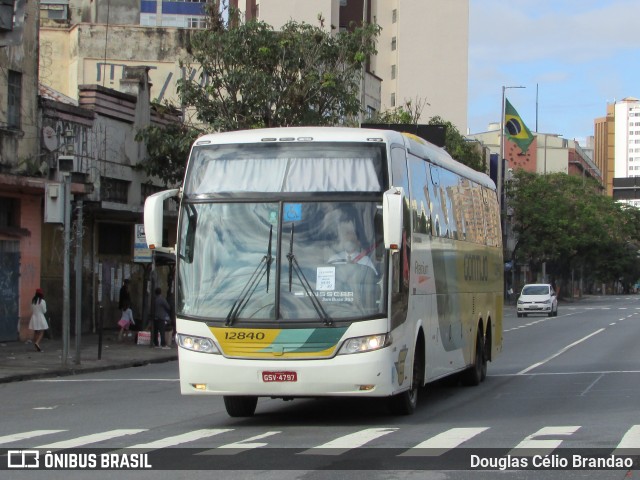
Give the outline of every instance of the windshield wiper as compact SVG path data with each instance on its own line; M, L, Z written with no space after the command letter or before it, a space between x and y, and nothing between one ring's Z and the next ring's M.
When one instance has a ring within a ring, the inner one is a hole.
M334 323L326 312L313 289L301 270L293 252L294 226L293 223L291 229L290 246L289 253L286 255L289 262L289 293L292 289L292 275L294 270L306 294L311 300L313 306L319 316L323 321L326 326L330 326Z
M273 260L272 253L272 243L273 225L271 225L270 230L267 254L263 256L259 264L250 277L247 283L232 306L226 318L225 326L230 326L237 318L249 301L263 277L267 275L267 293L269 289L270 268Z

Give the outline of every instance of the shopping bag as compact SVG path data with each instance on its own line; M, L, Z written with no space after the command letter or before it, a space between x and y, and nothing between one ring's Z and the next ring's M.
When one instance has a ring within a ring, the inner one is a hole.
M150 345L151 341L151 332L145 331L139 331L137 337L137 345Z

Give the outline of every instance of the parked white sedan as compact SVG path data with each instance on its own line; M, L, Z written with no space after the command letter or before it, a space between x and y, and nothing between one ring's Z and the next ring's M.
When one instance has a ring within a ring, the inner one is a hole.
M549 317L557 316L558 310L557 296L553 288L550 284L526 284L523 288L517 302L517 316L520 317L526 316L531 313L546 313Z

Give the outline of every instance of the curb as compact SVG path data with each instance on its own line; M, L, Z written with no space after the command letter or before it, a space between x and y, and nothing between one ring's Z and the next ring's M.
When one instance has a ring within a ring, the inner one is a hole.
M115 370L133 367L138 367L158 363L166 363L177 360L179 356L175 356L143 360L135 360L124 363L87 367L71 367L64 369L57 369L39 373L28 373L12 375L0 378L0 384L31 380L37 380L45 378L72 376L87 373L94 373L104 371Z

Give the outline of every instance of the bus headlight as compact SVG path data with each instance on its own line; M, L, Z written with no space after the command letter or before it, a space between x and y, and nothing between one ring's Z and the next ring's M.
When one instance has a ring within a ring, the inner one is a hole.
M176 335L178 345L183 348L189 350L203 353L220 354L219 349L211 339L207 338L190 335L180 334Z
M343 344L338 354L348 354L368 352L383 348L391 344L391 337L387 334L382 334L378 335L375 335L351 338L346 340Z

